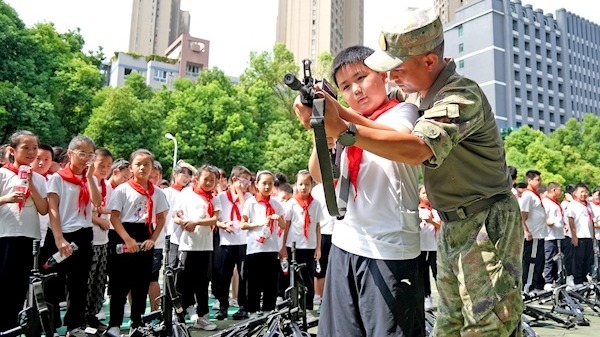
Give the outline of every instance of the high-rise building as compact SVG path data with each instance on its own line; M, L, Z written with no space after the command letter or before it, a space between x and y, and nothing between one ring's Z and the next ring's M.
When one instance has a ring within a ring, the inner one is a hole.
M466 5L480 0L434 0L434 8L437 14L438 13L443 24L447 23L454 20L455 13L458 8L464 5Z
M168 47L182 34L189 34L190 22L190 16L189 12L180 10L180 0L133 0L133 5L129 46L129 52L145 55L156 54L163 55Z
M364 16L364 0L279 0L276 41L285 44L288 49L292 51L297 62L307 58L315 62L320 54L325 51L335 55L346 47L363 44Z
M568 119L574 117L581 121L585 113L600 114L600 26L564 9L558 9L554 15L515 0L482 0L459 8L455 11L455 19L444 26L445 54L455 59L458 72L478 82L490 101L496 115L496 121L501 128L527 125L548 133L565 124Z

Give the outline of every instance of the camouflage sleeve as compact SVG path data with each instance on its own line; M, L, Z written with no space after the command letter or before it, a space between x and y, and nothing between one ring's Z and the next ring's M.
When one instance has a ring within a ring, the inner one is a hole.
M454 147L467 137L472 134L484 124L485 115L483 109L482 96L483 94L477 85L471 85L469 86L458 86L454 89L443 88L436 96L435 103L430 109L423 111L423 116L417 121L413 133L424 140L426 144L430 147L433 153L432 157L425 161L423 164L431 168L438 168Z
M408 95L403 92L400 88L395 87L389 91L388 95L387 95L389 99L393 99L396 98L399 102L403 102L407 101L407 97Z

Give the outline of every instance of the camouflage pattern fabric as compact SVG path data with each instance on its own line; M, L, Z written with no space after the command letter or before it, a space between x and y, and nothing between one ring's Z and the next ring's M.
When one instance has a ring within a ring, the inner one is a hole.
M508 194L507 198L494 204L487 210L474 214L467 219L443 224L438 235L438 270L437 285L440 297L435 335L444 337L461 336L467 337L478 336L494 337L499 336L522 336L520 324L523 305L521 294L522 247L523 237L520 212L516 199Z

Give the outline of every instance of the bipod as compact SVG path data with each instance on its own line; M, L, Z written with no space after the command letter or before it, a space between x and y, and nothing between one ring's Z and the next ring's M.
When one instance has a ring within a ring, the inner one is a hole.
M170 235L165 236L166 245L165 243L163 262L163 290L162 294L159 298L161 303L161 308L148 314L142 316L142 320L144 326L136 328L129 337L190 337L191 335L185 321L185 314L181 299L176 289L176 281L177 275L184 267L173 267L169 265L170 241ZM151 323L156 320L160 321L157 323Z
M580 303L576 299L571 296L572 292L568 292L565 285L558 287L554 289L553 300L553 311L560 313L569 317L573 317L577 325L582 326L590 326L589 320L585 318L583 313L583 309Z
M547 299L548 301L552 300L553 291L545 291L545 292L538 294L531 295L527 294L523 294L524 309L523 314L528 316L532 318L536 321L546 320L548 319L560 324L565 328L569 329L575 326L575 323L571 320L565 320L558 316L553 314L553 309L549 309L541 308L533 306L533 302L540 302L543 304Z

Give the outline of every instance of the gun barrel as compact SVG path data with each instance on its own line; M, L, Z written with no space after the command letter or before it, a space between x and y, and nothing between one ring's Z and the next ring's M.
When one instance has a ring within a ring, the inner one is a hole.
M301 91L302 87L302 84L297 77L290 73L288 73L284 75L284 82L286 85L292 89L297 91Z

